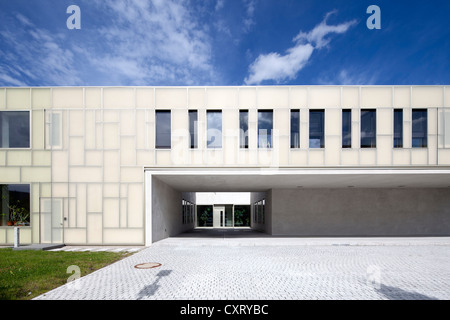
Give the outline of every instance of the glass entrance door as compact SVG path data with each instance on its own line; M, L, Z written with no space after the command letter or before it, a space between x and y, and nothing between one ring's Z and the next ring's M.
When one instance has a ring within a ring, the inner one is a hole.
M216 228L223 227L224 225L225 207L221 206L214 206L213 213L213 227Z

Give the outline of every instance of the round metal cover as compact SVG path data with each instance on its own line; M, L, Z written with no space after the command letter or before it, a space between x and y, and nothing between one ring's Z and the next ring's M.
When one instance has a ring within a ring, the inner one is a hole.
M135 268L140 269L148 269L155 268L161 266L161 264L160 263L150 262L148 263L144 263L136 265Z

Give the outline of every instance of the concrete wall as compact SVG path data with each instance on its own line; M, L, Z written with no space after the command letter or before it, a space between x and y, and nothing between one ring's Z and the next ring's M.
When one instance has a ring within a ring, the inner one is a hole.
M272 203L273 235L325 236L450 236L450 189L440 189L300 189L280 189L272 190Z
M180 233L188 230L194 228L194 223L186 224L183 225L182 220L182 198L195 203L195 195L182 193L172 188L154 177L152 177L152 242L155 242L171 236L174 236Z

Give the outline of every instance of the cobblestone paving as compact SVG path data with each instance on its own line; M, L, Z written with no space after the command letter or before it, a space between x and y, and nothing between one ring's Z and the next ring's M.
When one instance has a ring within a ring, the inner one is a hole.
M369 244L316 244L310 245L292 240L278 241L274 239L269 243L266 238L228 241L222 239L206 240L196 239L164 240L140 251L127 258L40 296L35 299L100 299L113 300L159 299L170 300L187 299L216 300L237 299L241 300L330 299L450 299L450 245L446 244ZM159 262L162 266L150 269L138 269L134 266L147 262Z

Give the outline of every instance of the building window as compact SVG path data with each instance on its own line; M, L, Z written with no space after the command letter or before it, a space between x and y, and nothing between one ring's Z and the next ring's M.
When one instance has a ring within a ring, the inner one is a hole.
M361 112L361 148L376 148L376 110L372 109L362 109Z
M30 186L28 185L0 184L0 226L12 226L16 225L25 226L29 226L30 222Z
M207 112L207 148L222 148L222 111L218 110L211 110Z
M198 114L197 110L189 110L189 122L190 142L190 148L197 148L198 146Z
M258 113L258 148L272 148L273 146L272 136L273 128L273 110L259 110Z
M240 148L245 148L245 149L249 148L248 137L248 110L240 110L239 112L240 132Z
M345 109L343 110L342 111L342 148L351 148L351 109Z
M428 136L427 127L427 109L412 109L412 148L427 148L427 134Z
M300 148L300 111L301 110L297 109L295 110L291 110L291 121L290 125L291 125L290 129L291 137L290 135L291 143L291 148Z
M171 149L171 112L166 110L162 111L156 111L156 148L163 149Z
M190 224L194 222L194 204L189 201L183 199L182 202L182 223L185 224Z
M211 205L198 205L197 208L197 223L198 227L212 227L213 225L213 206Z
M259 201L254 203L254 222L258 224L264 224L265 222L265 199Z
M324 110L310 110L309 115L309 148L324 148Z
M0 148L30 148L30 115L29 111L0 111Z
M394 109L394 126L393 147L396 148L403 148L403 110L401 109Z

